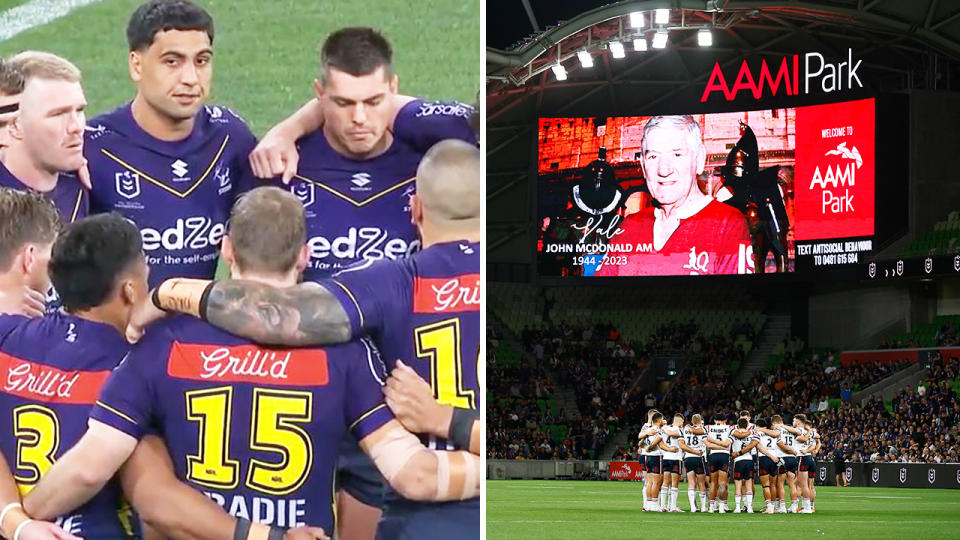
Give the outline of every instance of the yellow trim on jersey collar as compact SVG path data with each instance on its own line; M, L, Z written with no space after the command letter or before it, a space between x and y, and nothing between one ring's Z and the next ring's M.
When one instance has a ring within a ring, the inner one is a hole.
M231 136L226 135L217 152L201 176L187 191L183 192L178 191L168 186L161 181L156 179L137 169L124 161L104 148L101 148L101 152L108 157L130 171L135 173L146 180L172 194L181 198L186 198L198 187L202 184L220 158Z
M81 186L78 191L78 194L70 220L71 224L77 219L83 196L85 191L83 187Z
M356 201L332 188L318 181L310 179L298 174L293 177L308 183L321 188L342 199L352 204L357 207L362 207L379 198L415 181L416 177L413 177L398 183L386 190L361 201Z

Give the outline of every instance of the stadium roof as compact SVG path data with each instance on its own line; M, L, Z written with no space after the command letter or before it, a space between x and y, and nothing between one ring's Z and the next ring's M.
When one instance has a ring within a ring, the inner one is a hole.
M535 155L536 119L541 116L594 116L604 114L642 114L659 110L679 111L698 101L716 62L726 69L746 58L780 56L816 51L828 58L845 58L850 48L863 63L859 76L872 92L897 92L917 89L954 90L960 83L960 3L946 0L828 0L824 1L640 0L607 3L563 0L535 3L530 0L491 0L487 2L487 95L488 261L529 263L533 254L531 164ZM650 23L653 9L670 8L668 45L663 49L633 52L632 41L637 34L650 40L658 27ZM697 28L712 27L713 46L700 48L697 41ZM629 27L630 12L645 11L646 23L640 30ZM608 44L616 40L626 44L626 58L613 58ZM595 66L583 69L575 57L579 50L590 51ZM558 62L558 54L568 73L567 81L558 81L550 68Z

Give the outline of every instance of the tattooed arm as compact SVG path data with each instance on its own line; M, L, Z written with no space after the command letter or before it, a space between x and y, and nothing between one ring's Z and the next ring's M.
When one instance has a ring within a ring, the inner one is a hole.
M293 346L345 343L357 332L339 299L326 288L316 283L308 282L287 288L279 288L251 281L235 280L214 281L179 278L172 278L163 282L154 293L152 300L148 299L134 310L127 331L127 338L137 342L146 326L160 318L167 312L179 312L199 317L224 330L260 343Z
M249 281L225 280L214 283L209 293L203 316L208 322L237 335L249 338L260 343L296 346L343 343L352 339L351 323L347 314L337 298L321 285L310 282L302 283L294 287L280 289Z

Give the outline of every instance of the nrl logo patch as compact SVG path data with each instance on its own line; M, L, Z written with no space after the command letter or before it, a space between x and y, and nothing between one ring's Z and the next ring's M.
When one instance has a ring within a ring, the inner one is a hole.
M116 191L121 196L128 199L132 199L138 196L141 192L139 175L136 174L129 171L125 171L115 174Z
M907 469L905 468L901 468L899 472L899 479L902 484L905 483L907 475Z
M877 483L879 479L879 468L875 467L876 468L873 468L871 477L873 482Z

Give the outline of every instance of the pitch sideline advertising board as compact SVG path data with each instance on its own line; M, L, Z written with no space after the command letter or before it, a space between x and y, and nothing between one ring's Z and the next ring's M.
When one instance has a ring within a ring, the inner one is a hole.
M711 205L697 216L681 216L681 224L663 246L653 240L659 209L657 184L648 185L645 169L653 166L650 149L644 155L644 130L651 117L541 118L538 131L538 271L539 277L736 274L787 272L807 272L856 264L874 249L876 133L875 98L809 106L694 115L705 150L704 165L692 188L724 202L723 206ZM740 178L730 177L731 154L742 147L749 136L755 138L755 150L746 145L746 154L754 153L755 167ZM598 154L605 152L605 164L597 165ZM736 241L725 241L735 230ZM675 147L684 146L681 134Z
M960 489L960 464L923 464L901 463L868 463L846 462L842 472L843 479L852 486L857 487L916 488ZM833 461L821 461L817 463L816 481L817 485L836 485L835 466Z

